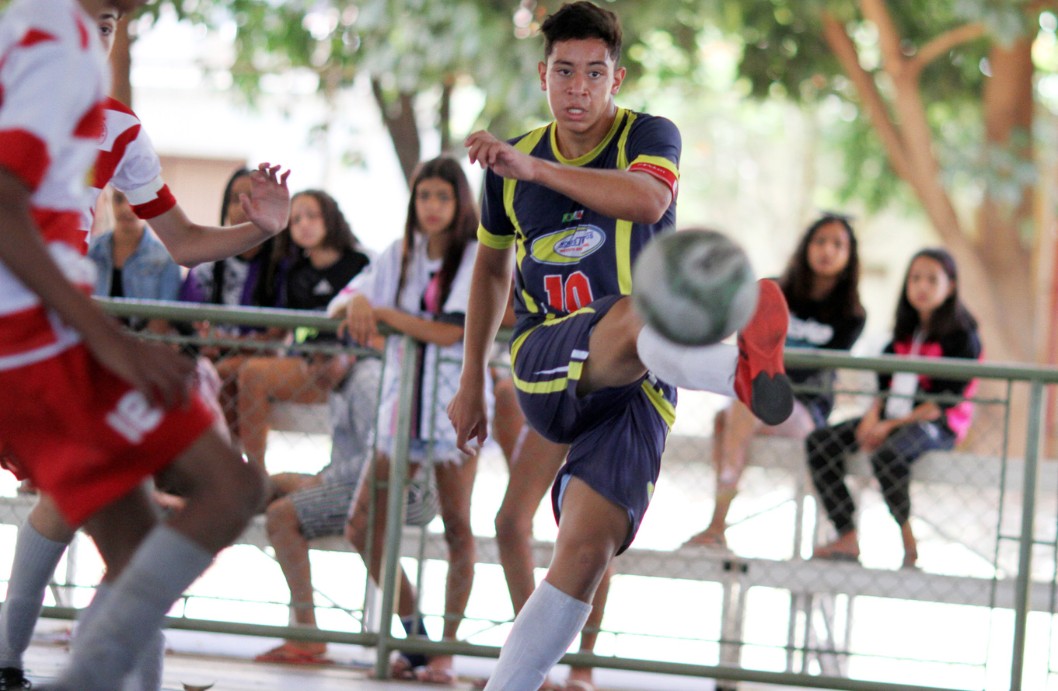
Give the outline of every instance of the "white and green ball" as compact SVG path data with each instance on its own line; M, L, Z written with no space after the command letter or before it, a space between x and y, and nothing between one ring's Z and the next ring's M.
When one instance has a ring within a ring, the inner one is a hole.
M662 336L681 345L706 345L720 342L745 325L754 313L758 297L756 278L747 256L741 247L723 234L709 230L689 229L659 235L642 250L633 267L633 302L640 316Z

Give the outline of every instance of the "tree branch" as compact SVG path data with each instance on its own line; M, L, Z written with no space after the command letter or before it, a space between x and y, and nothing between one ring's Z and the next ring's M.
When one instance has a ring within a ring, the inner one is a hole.
M861 7L864 17L876 26L878 33L878 38L883 62L886 66L886 72L895 75L899 75L905 67L908 60L901 48L900 34L896 27L888 10L885 0L861 0Z
M860 64L856 50L843 25L830 12L824 11L822 15L823 31L824 38L853 84L862 101L863 105L881 140L895 171L904 179L910 179L911 172L906 149L900 134L893 122L883 99L872 76Z
M910 67L918 73L930 63L957 46L971 41L985 35L986 29L985 25L979 21L954 28L934 38L924 45L909 62Z

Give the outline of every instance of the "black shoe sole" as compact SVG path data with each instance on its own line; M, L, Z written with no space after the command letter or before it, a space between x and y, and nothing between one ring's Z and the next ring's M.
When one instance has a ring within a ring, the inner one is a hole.
M752 390L751 409L755 416L767 425L777 425L789 418L793 411L794 399L792 389L788 377L784 374L778 374L773 377L764 372L760 372L753 381Z

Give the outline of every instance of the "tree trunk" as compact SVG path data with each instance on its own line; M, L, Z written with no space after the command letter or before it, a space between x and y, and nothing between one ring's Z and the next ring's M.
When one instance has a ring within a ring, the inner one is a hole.
M1013 359L1031 362L1040 360L1037 346L1045 335L1037 327L1037 303L1029 297L1037 294L1031 244L1022 231L1032 224L1035 198L1033 187L1027 184L1019 187L1014 200L997 189L996 185L1012 186L1018 183L1011 166L1031 165L1033 158L1031 134L1033 119L1033 70L1030 40L1022 40L1009 47L996 46L990 53L991 77L986 80L983 95L986 152L990 160L1006 161L1008 167L996 170L989 182L978 216L977 243L980 257L993 281L991 287L993 298L999 305L1019 305L1018 309L998 309L999 326L1003 333L1019 335L1009 345Z
M451 76L446 76L443 83L438 112L439 118L438 127L440 134L441 153L446 154L453 153L452 148L451 115L451 102L453 87L453 80Z
M1031 316L1033 309L1015 310L1004 306L1022 304L1025 298L1034 294L1028 267L1023 263L1018 270L999 272L986 262L982 250L963 229L950 195L943 185L921 94L920 74L926 64L959 43L980 36L982 29L979 25L964 25L937 37L910 57L883 0L859 0L864 16L877 27L882 55L882 69L891 83L891 99L887 101L875 75L864 70L846 28L832 16L824 14L824 36L857 90L865 110L881 140L893 170L910 186L935 230L958 264L960 297L969 305L979 321L988 360L1025 360L1021 336L1032 331L1008 330L1005 317L1015 312ZM995 427L990 419L997 411L989 410L980 414L970 444L994 445ZM1027 414L1024 398L1020 396L1013 401L1010 421L1015 429L1023 429ZM1016 46L1009 55L1000 56L1005 68L1018 55ZM1010 440L1012 454L1020 450L1023 439L1015 437ZM998 396L994 383L986 382L983 390ZM1011 85L1005 85L1002 94L1021 93ZM1020 297L1011 301L1019 281L1028 281L1018 288ZM1001 297L996 294L999 286L1004 286ZM1005 119L996 116L997 127ZM1024 107L1020 101L1009 107Z
M414 112L414 93L398 92L395 102L389 102L380 82L372 77L371 84L373 93L392 141L406 181L409 183L421 156L421 140Z

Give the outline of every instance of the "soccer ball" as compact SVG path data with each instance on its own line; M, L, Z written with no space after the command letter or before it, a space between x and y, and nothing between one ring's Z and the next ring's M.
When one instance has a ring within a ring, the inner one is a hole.
M640 316L663 337L680 345L697 346L717 343L744 326L755 312L758 295L758 289L754 272L743 249L723 234L711 230L689 229L657 236L641 251L633 267L633 303Z

